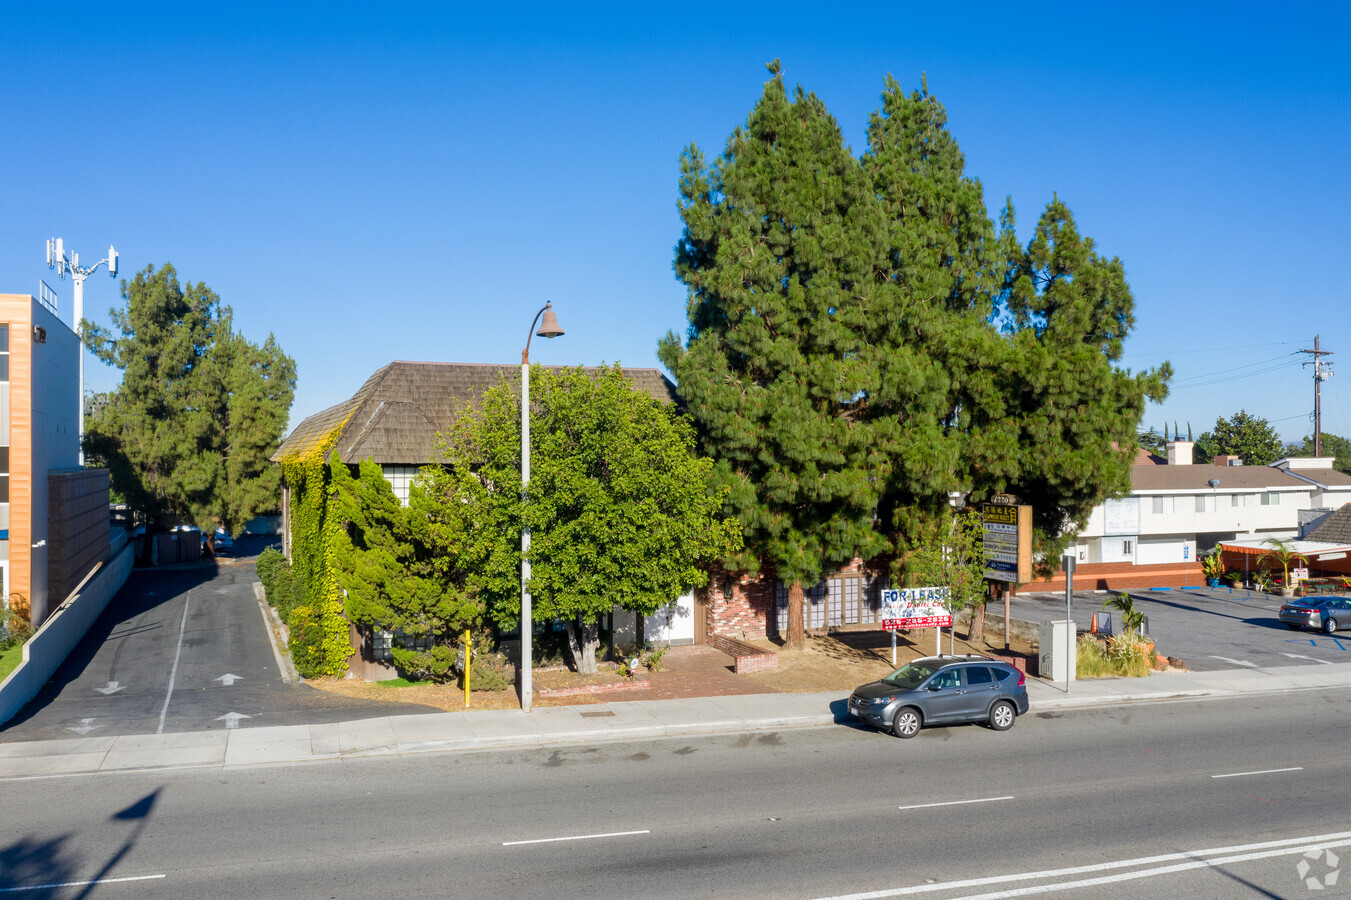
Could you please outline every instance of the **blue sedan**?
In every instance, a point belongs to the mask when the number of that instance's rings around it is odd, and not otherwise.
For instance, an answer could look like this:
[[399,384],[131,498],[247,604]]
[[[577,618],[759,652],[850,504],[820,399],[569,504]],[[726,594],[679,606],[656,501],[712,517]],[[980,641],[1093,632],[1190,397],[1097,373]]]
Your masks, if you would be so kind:
[[1288,603],[1281,607],[1278,616],[1279,620],[1291,629],[1312,628],[1331,634],[1339,628],[1351,627],[1351,599],[1328,596],[1315,596]]

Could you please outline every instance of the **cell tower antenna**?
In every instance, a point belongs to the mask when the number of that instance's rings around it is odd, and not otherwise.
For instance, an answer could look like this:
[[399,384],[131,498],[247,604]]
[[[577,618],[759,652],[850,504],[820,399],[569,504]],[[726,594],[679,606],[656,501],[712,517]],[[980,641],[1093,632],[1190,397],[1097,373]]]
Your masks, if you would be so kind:
[[100,265],[107,265],[111,277],[117,277],[118,255],[111,244],[108,257],[89,267],[79,266],[77,253],[67,254],[62,237],[47,240],[47,265],[56,271],[61,279],[69,271],[74,282],[73,329],[80,340],[78,355],[79,360],[78,417],[78,438],[80,442],[79,458],[80,466],[84,465],[83,438],[84,434],[84,355],[82,322],[83,318],[83,289],[85,279],[96,271]]

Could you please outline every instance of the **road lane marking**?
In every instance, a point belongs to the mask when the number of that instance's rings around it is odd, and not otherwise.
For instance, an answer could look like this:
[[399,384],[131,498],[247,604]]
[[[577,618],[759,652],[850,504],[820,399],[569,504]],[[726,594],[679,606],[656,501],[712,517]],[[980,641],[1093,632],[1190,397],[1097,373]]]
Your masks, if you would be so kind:
[[[1192,868],[1207,867],[1331,847],[1351,846],[1351,832],[1341,832],[1251,844],[1173,853],[1042,871],[993,876],[828,897],[820,900],[871,900],[1010,883],[1110,871],[1125,868],[1184,860],[1189,861],[1181,866],[1149,870],[1148,874],[1160,874]],[[1105,880],[1091,879],[1078,882],[1014,889],[1024,894],[1066,890],[1112,880],[1124,880],[1134,877],[1143,877],[1143,873],[1133,872],[1109,877]],[[986,898],[1017,896],[1017,892],[980,895]],[[1251,854],[1225,857],[1214,854]],[[976,900],[970,896],[962,900]]]
[[509,846],[544,843],[595,839],[600,838],[649,834],[651,830],[639,830],[619,832],[573,836],[503,842],[501,846]]
[[1220,774],[1209,776],[1214,779],[1276,773],[1296,771],[1304,770],[1302,766],[1276,769],[1234,773]]
[[117,681],[108,681],[105,687],[94,688],[95,691],[102,693],[106,695],[110,695],[126,688]]
[[1317,663],[1333,665],[1334,663],[1330,661],[1319,659],[1305,655],[1289,653],[1282,653],[1282,655],[1289,658],[1310,660]]
[[184,637],[187,616],[191,598],[191,590],[189,590],[185,601],[184,610],[180,625],[180,630],[173,664],[171,670],[168,689],[159,720],[156,734],[162,734],[167,713],[172,695]]
[[227,687],[232,686],[237,680],[242,680],[242,676],[241,676],[228,673],[213,680],[221,683]]
[[231,711],[215,720],[220,721],[226,721],[226,729],[234,729],[238,727],[240,720],[250,718],[250,716]]
[[905,806],[898,807],[899,810],[905,810],[949,806],[1010,800],[1015,799],[1011,796],[1000,796],[987,798],[930,803]]
[[7,893],[38,890],[51,890],[68,887],[99,885],[159,879],[166,878],[165,873],[155,875],[120,877],[37,885],[4,888],[0,888],[0,893]]

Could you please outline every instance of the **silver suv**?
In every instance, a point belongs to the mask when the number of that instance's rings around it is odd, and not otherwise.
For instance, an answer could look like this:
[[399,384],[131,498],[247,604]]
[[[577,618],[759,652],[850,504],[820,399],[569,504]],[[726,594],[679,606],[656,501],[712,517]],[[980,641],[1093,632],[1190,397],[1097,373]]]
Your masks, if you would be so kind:
[[944,655],[918,659],[903,666],[881,680],[865,684],[855,689],[848,702],[848,713],[875,728],[889,730],[899,738],[911,738],[924,726],[981,722],[998,731],[1010,729],[1018,716],[1027,713],[1029,706],[1024,674],[1008,663],[976,655],[959,656]]

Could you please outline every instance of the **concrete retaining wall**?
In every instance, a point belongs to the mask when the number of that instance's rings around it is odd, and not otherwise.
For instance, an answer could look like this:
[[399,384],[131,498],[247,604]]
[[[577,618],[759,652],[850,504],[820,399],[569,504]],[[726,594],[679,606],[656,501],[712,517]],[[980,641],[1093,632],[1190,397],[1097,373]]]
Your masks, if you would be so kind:
[[[1039,627],[1037,623],[1010,617],[1010,635],[1026,641],[1035,647],[1039,641]],[[985,634],[987,639],[992,639],[996,636],[1002,636],[1004,627],[1004,616],[994,611],[996,607],[993,602],[987,609],[985,619]],[[968,627],[971,619],[971,610],[962,610],[955,618],[956,625],[964,630]]]
[[130,575],[134,558],[132,546],[125,547],[81,588],[47,618],[37,632],[23,647],[23,661],[0,685],[0,725],[8,721],[33,699],[89,630]]

